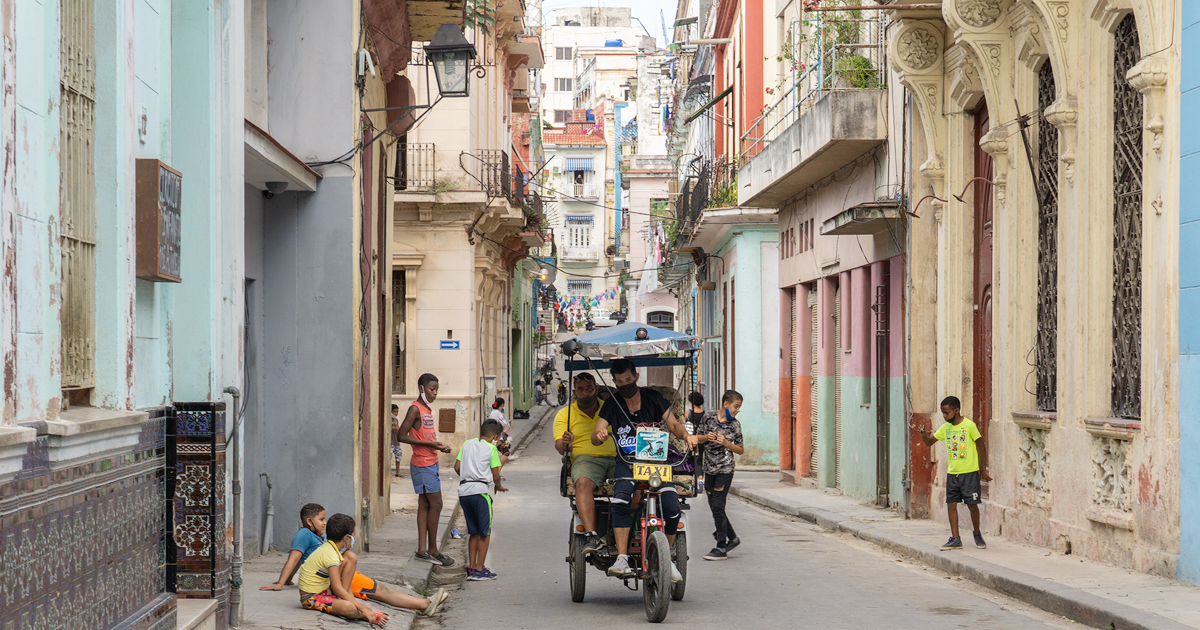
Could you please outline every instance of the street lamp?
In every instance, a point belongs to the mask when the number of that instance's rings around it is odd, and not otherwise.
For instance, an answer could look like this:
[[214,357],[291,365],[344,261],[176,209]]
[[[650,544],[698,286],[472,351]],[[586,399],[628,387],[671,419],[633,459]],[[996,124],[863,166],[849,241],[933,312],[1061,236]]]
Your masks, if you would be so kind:
[[468,73],[469,61],[475,58],[476,54],[474,46],[468,42],[459,28],[451,24],[442,24],[428,45],[423,48],[432,62],[441,97],[468,97],[469,80]]

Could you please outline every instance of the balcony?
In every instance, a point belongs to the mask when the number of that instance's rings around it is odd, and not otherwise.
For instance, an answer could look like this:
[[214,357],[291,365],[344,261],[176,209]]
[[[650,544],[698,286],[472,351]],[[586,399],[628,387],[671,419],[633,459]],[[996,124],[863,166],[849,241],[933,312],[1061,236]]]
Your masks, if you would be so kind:
[[565,262],[586,262],[593,263],[599,261],[599,249],[593,246],[561,246],[559,249],[559,260]]
[[563,193],[571,198],[585,200],[594,200],[600,198],[599,191],[599,186],[587,184],[571,184]]
[[435,151],[435,143],[401,143],[398,147],[395,181],[395,192],[429,192],[434,190],[436,186]]
[[[886,87],[883,81],[886,58],[882,37],[883,15],[861,18],[819,14],[805,21],[804,27],[810,35],[800,46],[787,46],[786,42],[801,41],[798,30],[784,41],[783,57],[791,62],[792,73],[779,88],[778,97],[749,127],[741,139],[741,159],[743,166],[739,172],[738,206],[775,207],[886,141]],[[854,16],[859,12],[849,12],[843,15]]]

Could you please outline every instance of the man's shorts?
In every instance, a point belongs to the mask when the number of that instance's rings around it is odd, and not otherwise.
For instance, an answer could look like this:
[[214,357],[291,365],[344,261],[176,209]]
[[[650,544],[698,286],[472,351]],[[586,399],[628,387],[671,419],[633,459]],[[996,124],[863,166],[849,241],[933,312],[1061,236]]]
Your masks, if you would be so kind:
[[[302,608],[333,614],[332,605],[338,598],[329,589],[319,594],[300,592]],[[350,591],[353,596],[359,599],[366,600],[377,591],[375,580],[356,572],[350,586]]]
[[422,494],[440,493],[441,489],[438,464],[435,463],[428,466],[421,467],[410,464],[410,472],[415,493]]
[[487,493],[460,496],[459,500],[461,509],[466,520],[468,533],[470,535],[490,536],[492,516],[492,497]]
[[402,458],[403,450],[401,444],[395,444],[391,446],[391,452],[393,456],[395,462],[400,462]]
[[588,478],[598,486],[603,485],[605,481],[612,479],[615,475],[616,463],[614,456],[597,456],[582,454],[575,456],[571,469],[572,484],[576,484],[580,478]]
[[946,504],[961,503],[971,505],[977,505],[982,503],[981,496],[981,483],[979,473],[976,471],[962,474],[948,474],[946,484]]

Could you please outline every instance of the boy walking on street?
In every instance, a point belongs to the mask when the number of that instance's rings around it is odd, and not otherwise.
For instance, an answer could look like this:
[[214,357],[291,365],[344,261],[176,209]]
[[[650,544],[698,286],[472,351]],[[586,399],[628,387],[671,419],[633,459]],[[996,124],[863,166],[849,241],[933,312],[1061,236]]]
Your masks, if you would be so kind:
[[496,492],[504,492],[508,489],[501,484],[501,458],[496,445],[502,431],[502,426],[497,420],[489,419],[481,423],[480,438],[469,440],[463,444],[455,464],[455,470],[460,476],[459,492],[461,509],[466,520],[469,537],[468,544],[469,551],[467,579],[473,581],[490,580],[499,577],[484,565],[490,542],[492,514],[492,498],[488,491],[489,482],[494,483]]
[[726,503],[735,468],[733,454],[744,454],[743,437],[740,423],[736,418],[743,403],[743,395],[733,390],[727,390],[722,397],[722,410],[705,412],[695,428],[697,441],[704,444],[703,469],[705,476],[705,491],[714,520],[716,545],[704,558],[711,561],[726,560],[728,552],[739,546],[740,542],[726,514]]
[[924,426],[920,427],[920,436],[928,447],[940,440],[945,442],[948,459],[948,471],[946,485],[946,505],[952,535],[940,550],[961,550],[963,546],[959,530],[957,503],[965,503],[971,516],[975,546],[982,549],[987,547],[980,530],[981,481],[991,481],[987,469],[987,456],[986,443],[979,441],[982,436],[974,422],[961,416],[960,412],[961,404],[956,396],[945,397],[941,404],[941,413],[945,421],[931,437]]
[[454,560],[438,551],[437,532],[443,504],[438,465],[438,452],[451,453],[451,447],[438,441],[431,404],[436,399],[439,388],[438,377],[425,372],[418,379],[419,397],[409,408],[399,430],[400,441],[411,445],[410,473],[415,493],[419,495],[417,517],[418,549],[414,558],[447,567],[454,565]]

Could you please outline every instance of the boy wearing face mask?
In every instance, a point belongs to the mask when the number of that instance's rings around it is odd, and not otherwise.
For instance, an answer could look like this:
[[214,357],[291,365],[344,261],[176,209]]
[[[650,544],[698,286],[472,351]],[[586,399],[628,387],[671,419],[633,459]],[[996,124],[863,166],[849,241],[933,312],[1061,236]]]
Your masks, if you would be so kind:
[[439,475],[439,452],[451,453],[450,446],[437,440],[437,435],[431,403],[436,399],[439,388],[437,376],[427,373],[421,375],[418,380],[419,397],[409,408],[399,430],[400,441],[411,445],[410,473],[415,493],[419,495],[417,516],[418,548],[414,558],[448,567],[454,565],[454,560],[439,551],[437,545],[437,532],[443,503]]
[[698,442],[706,443],[704,459],[705,489],[715,525],[716,547],[703,557],[707,560],[716,561],[727,559],[727,552],[741,544],[726,514],[726,502],[735,469],[734,454],[744,454],[743,438],[740,423],[736,418],[743,403],[743,395],[733,390],[727,390],[722,397],[722,409],[705,413],[695,428]]
[[595,553],[604,547],[597,530],[594,495],[596,490],[608,480],[615,476],[615,446],[611,440],[596,446],[591,440],[600,410],[604,403],[598,398],[598,389],[594,376],[590,373],[584,372],[574,376],[574,402],[558,411],[553,426],[556,450],[561,454],[565,454],[569,448],[572,458],[570,472],[571,482],[574,486],[577,510],[584,527],[584,553]]

